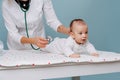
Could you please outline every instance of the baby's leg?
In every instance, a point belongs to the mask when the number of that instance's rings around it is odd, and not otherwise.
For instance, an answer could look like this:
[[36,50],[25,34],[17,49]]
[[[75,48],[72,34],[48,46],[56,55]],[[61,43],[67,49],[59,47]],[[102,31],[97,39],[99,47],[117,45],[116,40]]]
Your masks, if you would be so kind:
[[58,51],[59,51],[57,47],[58,42],[59,41],[55,40],[51,42],[46,46],[47,47],[40,49],[43,51],[53,53],[58,53]]

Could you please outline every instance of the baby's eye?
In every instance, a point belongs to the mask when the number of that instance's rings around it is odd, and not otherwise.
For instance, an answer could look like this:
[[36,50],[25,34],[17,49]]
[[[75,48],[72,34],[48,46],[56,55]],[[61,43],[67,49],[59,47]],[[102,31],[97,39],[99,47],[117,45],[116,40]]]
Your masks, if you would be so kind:
[[81,35],[82,35],[82,33],[78,33]]
[[85,32],[85,34],[88,34],[88,32]]

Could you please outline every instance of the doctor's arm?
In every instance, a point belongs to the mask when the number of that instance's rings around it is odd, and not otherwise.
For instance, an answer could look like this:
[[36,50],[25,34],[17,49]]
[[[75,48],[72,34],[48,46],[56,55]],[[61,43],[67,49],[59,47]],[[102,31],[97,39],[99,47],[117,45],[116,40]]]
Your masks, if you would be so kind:
[[40,37],[36,37],[32,38],[22,37],[21,39],[21,43],[24,44],[33,44],[41,48],[47,47],[45,46],[48,44],[48,40],[45,39]]
[[46,46],[47,43],[48,45],[48,41],[47,40],[40,37],[39,38],[37,37],[33,38],[29,38],[25,37],[24,36],[19,34],[18,31],[18,29],[17,29],[15,24],[13,20],[9,14],[7,13],[9,13],[7,9],[5,7],[4,9],[4,4],[3,7],[2,11],[3,13],[2,12],[4,20],[6,28],[7,28],[9,37],[13,40],[13,42],[20,44],[18,45],[28,44],[32,44],[37,45],[37,46],[42,48]]
[[69,36],[70,29],[66,27],[63,25],[62,24],[58,19],[56,15],[53,7],[52,4],[51,0],[44,0],[44,4],[43,11],[48,25],[56,31],[61,33],[68,34]]

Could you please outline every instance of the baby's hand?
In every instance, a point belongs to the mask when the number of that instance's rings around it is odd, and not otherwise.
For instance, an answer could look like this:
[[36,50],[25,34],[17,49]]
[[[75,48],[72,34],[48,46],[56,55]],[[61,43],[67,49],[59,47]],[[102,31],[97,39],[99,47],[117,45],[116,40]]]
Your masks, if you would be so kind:
[[80,54],[72,54],[68,57],[75,58],[79,58],[80,56]]
[[97,57],[100,55],[97,53],[91,53],[90,55]]

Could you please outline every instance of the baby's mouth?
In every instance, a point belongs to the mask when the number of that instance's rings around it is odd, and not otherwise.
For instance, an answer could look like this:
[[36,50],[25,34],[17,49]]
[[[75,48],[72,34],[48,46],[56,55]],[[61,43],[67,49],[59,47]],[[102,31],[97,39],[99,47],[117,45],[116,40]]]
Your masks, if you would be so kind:
[[86,41],[86,39],[84,38],[82,39],[78,42],[76,43],[80,44],[84,44]]
[[85,38],[81,40],[85,42],[87,40]]

